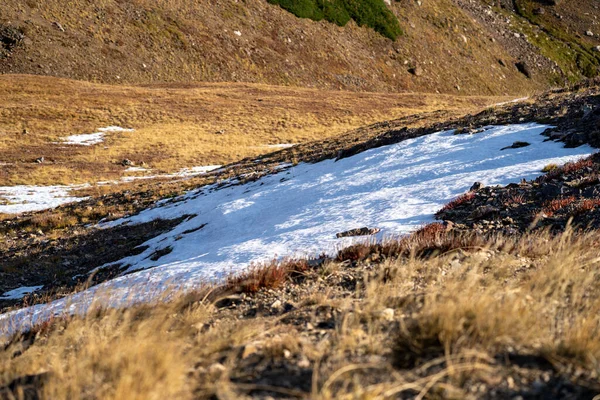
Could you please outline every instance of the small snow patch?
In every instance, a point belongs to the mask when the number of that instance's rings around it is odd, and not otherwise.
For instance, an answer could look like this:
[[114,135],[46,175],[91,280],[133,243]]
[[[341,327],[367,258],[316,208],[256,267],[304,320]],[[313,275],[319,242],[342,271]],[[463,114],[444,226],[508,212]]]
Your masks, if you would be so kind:
[[10,186],[0,187],[0,198],[4,200],[0,202],[0,213],[14,214],[26,212],[38,211],[56,207],[68,203],[81,201],[86,199],[86,197],[75,197],[70,194],[70,189],[81,188],[85,186],[31,186],[21,185],[19,186]]
[[262,146],[262,147],[276,149],[283,149],[290,148],[296,146],[296,144],[294,143],[286,143],[282,144],[275,144]]
[[110,127],[99,128],[97,132],[89,134],[72,135],[62,138],[62,144],[89,146],[101,143],[105,140],[105,134],[109,132],[133,132],[133,129],[128,129],[116,126],[108,126]]
[[22,298],[26,295],[34,292],[39,290],[43,288],[43,286],[31,286],[27,287],[21,287],[4,293],[4,294],[0,295],[0,299],[5,300],[17,300]]

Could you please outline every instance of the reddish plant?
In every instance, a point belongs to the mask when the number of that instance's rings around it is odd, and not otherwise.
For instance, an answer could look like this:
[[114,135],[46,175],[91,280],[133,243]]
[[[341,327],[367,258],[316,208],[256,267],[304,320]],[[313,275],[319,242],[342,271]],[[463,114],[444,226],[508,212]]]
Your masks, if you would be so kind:
[[575,215],[581,215],[589,212],[600,206],[600,199],[587,199],[578,204],[573,213]]
[[589,167],[593,166],[593,157],[587,157],[574,162],[570,162],[560,167],[553,169],[546,174],[538,178],[537,181],[541,182],[558,178],[566,174],[576,172]]
[[559,199],[555,199],[544,203],[542,210],[547,216],[551,216],[558,211],[562,209],[575,202],[575,196],[570,196],[568,197]]
[[438,213],[446,211],[451,210],[457,207],[474,199],[475,195],[475,192],[468,192],[466,193],[461,195],[444,206]]

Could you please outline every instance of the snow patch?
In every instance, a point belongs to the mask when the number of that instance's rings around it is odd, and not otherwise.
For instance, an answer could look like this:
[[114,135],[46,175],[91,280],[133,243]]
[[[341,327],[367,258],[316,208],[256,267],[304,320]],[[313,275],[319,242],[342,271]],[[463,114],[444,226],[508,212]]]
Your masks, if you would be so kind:
[[62,144],[75,145],[90,146],[101,143],[105,140],[105,134],[109,132],[133,132],[133,129],[128,129],[116,126],[107,126],[109,127],[99,128],[97,133],[86,134],[72,135],[62,138]]
[[35,186],[21,185],[19,186],[8,186],[0,187],[0,199],[4,199],[5,201],[0,202],[0,213],[15,214],[19,213],[37,211],[57,207],[66,203],[77,202],[87,199],[87,197],[75,197],[70,194],[70,190],[77,188],[81,188],[84,186]]
[[[475,180],[488,185],[506,184],[537,177],[544,166],[551,163],[562,164],[590,154],[594,151],[591,147],[565,148],[562,143],[546,142],[541,134],[548,126],[533,124],[493,127],[474,135],[454,135],[452,131],[441,132],[366,151],[338,161],[328,160],[313,164],[301,164],[243,185],[224,187],[203,187],[178,198],[161,201],[138,215],[103,225],[107,227],[148,222],[158,218],[172,219],[187,215],[193,215],[173,229],[144,243],[149,248],[140,254],[122,259],[119,263],[131,266],[129,274],[49,304],[36,306],[0,316],[0,335],[21,329],[55,314],[84,312],[94,303],[115,306],[122,306],[159,297],[171,288],[189,290],[209,280],[217,280],[229,273],[242,271],[250,265],[284,257],[312,256],[325,252],[330,254],[357,241],[372,240],[406,234],[434,220],[434,213],[452,199],[468,190]],[[366,226],[382,229],[375,237],[336,239],[336,233]],[[528,141],[532,146],[500,151],[516,141]],[[151,257],[156,251],[169,247],[173,250],[154,262]]]
[[39,290],[43,288],[43,286],[30,286],[28,287],[21,287],[4,293],[0,295],[0,299],[5,300],[17,300],[22,298],[26,295],[34,292]]

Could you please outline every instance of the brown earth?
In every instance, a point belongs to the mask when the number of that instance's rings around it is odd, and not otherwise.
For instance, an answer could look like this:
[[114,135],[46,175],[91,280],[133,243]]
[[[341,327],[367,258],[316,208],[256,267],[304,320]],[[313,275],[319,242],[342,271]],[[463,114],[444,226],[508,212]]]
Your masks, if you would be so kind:
[[[0,57],[0,73],[22,73],[54,76],[109,83],[136,83],[214,81],[237,81],[361,91],[417,91],[477,94],[523,94],[582,77],[585,68],[568,52],[570,48],[581,47],[587,52],[600,43],[597,36],[588,38],[581,29],[594,29],[597,4],[592,0],[577,1],[577,6],[564,2],[556,6],[539,5],[546,10],[543,24],[509,9],[488,6],[491,1],[444,0],[417,2],[410,0],[393,2],[391,6],[406,34],[394,42],[367,28],[360,28],[353,22],[342,28],[330,23],[301,19],[263,0],[215,0],[196,2],[177,0],[150,1],[146,0],[89,2],[79,0],[66,3],[59,0],[6,0],[0,12],[0,28],[17,29],[24,37],[16,43],[8,44]],[[518,61],[527,61],[531,77],[527,77],[514,66]],[[408,71],[416,67],[418,77]],[[530,7],[536,2],[520,1]],[[555,27],[560,34],[549,30],[548,26]]]

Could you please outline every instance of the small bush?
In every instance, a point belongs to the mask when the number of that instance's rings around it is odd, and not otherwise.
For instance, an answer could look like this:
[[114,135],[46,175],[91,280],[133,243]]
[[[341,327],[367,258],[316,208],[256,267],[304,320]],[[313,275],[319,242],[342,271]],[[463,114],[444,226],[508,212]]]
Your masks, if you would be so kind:
[[317,21],[324,19],[329,22],[343,26],[352,19],[360,26],[367,26],[373,29],[380,34],[394,41],[402,32],[397,19],[392,12],[388,9],[383,0],[268,0],[269,3],[276,4],[300,18],[308,18]]

